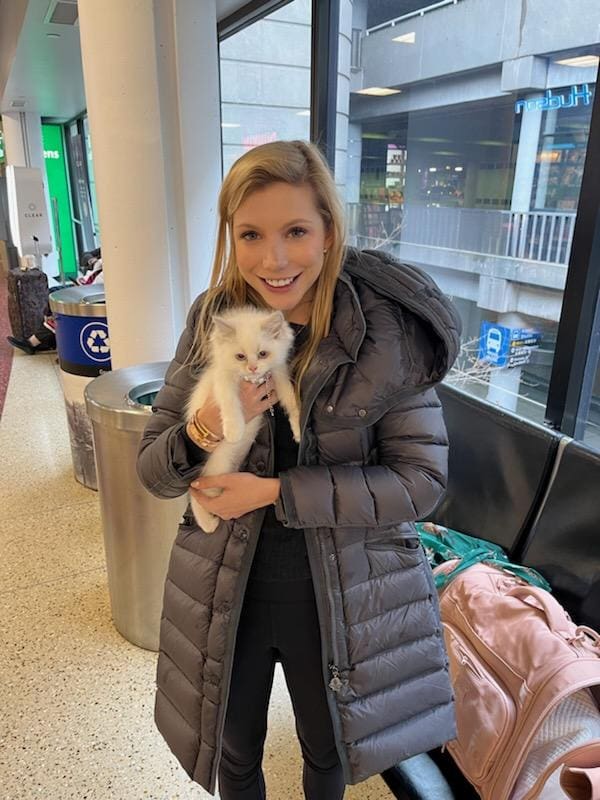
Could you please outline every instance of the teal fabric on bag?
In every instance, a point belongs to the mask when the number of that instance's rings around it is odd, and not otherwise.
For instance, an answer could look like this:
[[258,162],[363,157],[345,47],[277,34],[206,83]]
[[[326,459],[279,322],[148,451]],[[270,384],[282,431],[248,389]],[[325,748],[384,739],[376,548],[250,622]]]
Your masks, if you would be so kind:
[[438,590],[444,588],[454,577],[475,564],[483,562],[512,574],[533,585],[551,592],[551,587],[547,582],[536,570],[510,562],[504,550],[499,546],[485,540],[479,539],[433,523],[424,523],[418,522],[416,527],[430,564],[433,568],[453,559],[459,559],[459,564],[447,573],[435,575],[435,583]]

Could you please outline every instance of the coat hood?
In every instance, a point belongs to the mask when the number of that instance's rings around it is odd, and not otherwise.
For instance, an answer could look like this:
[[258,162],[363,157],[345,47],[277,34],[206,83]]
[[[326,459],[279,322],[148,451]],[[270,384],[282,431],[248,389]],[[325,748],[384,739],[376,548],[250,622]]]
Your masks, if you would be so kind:
[[377,250],[360,250],[347,246],[342,274],[350,277],[353,282],[365,284],[378,295],[387,298],[406,309],[420,322],[420,326],[430,343],[433,357],[422,365],[424,382],[434,384],[440,382],[451,368],[459,353],[462,325],[460,317],[453,304],[426,272],[412,264],[400,262],[388,253]]

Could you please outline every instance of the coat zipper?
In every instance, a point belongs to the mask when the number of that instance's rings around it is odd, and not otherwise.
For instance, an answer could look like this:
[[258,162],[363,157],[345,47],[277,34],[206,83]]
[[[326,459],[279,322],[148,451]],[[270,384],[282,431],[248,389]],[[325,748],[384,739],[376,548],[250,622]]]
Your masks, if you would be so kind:
[[[317,548],[325,548],[320,539],[318,545],[315,539],[319,537],[318,529],[305,529],[305,538],[314,587],[322,645],[322,662],[323,674],[326,690],[326,696],[334,731],[334,737],[343,772],[345,783],[350,784],[352,780],[351,770],[344,744],[339,714],[334,695],[326,689],[329,688],[336,693],[344,686],[344,681],[339,675],[344,673],[339,667],[337,644],[335,637],[335,617],[333,595],[327,562],[326,553],[321,554]],[[345,363],[350,363],[351,359],[340,359],[313,384],[312,391],[303,404],[304,418],[301,424],[301,438],[298,453],[297,464],[301,465],[304,452],[306,426],[315,400],[325,384],[338,367]],[[329,622],[331,629],[329,636],[326,623],[327,615],[323,603],[323,590],[324,588],[331,611]],[[327,649],[331,644],[333,662],[329,661]]]

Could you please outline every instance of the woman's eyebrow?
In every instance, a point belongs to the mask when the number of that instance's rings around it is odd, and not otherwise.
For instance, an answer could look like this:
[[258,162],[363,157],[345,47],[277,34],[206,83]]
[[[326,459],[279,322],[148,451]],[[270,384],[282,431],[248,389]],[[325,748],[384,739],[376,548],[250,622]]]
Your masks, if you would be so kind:
[[[311,220],[301,218],[297,218],[287,222],[282,226],[282,229],[301,222],[311,224]],[[248,222],[240,222],[234,226],[236,229],[242,227],[247,227],[255,229],[259,229],[259,226],[252,224]]]

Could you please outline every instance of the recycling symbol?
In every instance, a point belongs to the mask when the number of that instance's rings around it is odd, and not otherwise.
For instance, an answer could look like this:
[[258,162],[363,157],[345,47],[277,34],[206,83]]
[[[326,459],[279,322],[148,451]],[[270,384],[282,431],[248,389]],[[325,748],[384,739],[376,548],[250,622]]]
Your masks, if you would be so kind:
[[86,356],[92,360],[98,362],[105,362],[110,360],[110,341],[108,333],[108,326],[104,323],[95,321],[85,325],[82,329],[80,335],[80,341],[81,347]]

